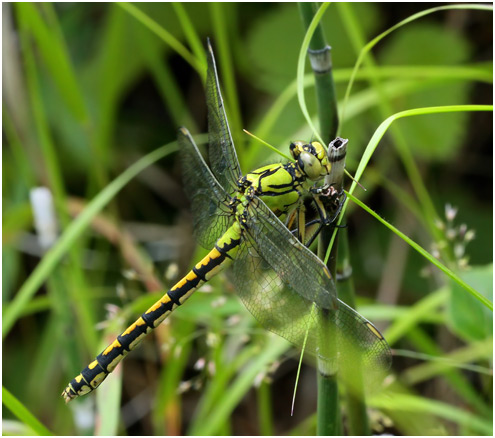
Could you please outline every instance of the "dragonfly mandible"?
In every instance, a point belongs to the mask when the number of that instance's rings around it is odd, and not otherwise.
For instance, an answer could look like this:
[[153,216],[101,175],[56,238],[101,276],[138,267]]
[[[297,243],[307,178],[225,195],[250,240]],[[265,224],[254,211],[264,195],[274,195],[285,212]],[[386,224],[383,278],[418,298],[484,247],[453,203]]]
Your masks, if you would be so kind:
[[[348,344],[357,350],[368,368],[386,368],[390,362],[390,350],[383,336],[370,322],[337,298],[335,282],[326,266],[283,224],[300,204],[302,197],[313,194],[313,185],[330,172],[330,166],[325,149],[320,143],[298,141],[291,143],[290,150],[295,161],[284,164],[267,165],[242,176],[226,117],[212,48],[208,40],[208,65],[206,89],[208,112],[209,144],[208,148],[210,165],[207,166],[192,137],[184,127],[179,130],[179,141],[183,170],[185,191],[189,195],[192,207],[195,235],[202,246],[213,249],[187,274],[121,334],[78,375],[67,385],[62,394],[66,402],[96,389],[124,357],[139,344],[141,340],[182,304],[203,284],[228,265],[232,265],[232,280],[241,299],[248,309],[265,328],[285,338],[297,346],[305,345],[305,350],[321,360],[334,360],[326,355],[324,346],[331,339],[339,338],[338,349],[342,357]],[[319,330],[320,310],[331,316],[325,330]],[[331,220],[323,210],[320,214],[322,223],[329,224]],[[314,189],[315,194],[322,190]]]

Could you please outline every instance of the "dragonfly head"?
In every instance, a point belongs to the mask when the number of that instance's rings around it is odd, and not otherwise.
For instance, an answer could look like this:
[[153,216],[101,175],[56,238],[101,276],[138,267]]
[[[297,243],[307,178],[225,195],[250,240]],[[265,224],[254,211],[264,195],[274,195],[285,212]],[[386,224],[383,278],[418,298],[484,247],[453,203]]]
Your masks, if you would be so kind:
[[328,159],[326,150],[321,143],[315,141],[308,143],[301,141],[293,141],[290,146],[290,150],[291,154],[296,161],[302,173],[307,176],[310,180],[316,181],[329,174],[331,167],[330,161]]

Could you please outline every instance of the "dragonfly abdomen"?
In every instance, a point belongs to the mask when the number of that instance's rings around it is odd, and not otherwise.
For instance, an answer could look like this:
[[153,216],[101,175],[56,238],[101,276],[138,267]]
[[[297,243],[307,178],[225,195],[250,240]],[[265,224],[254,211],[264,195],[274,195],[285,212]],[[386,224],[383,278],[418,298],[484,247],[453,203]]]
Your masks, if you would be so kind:
[[97,388],[125,356],[138,345],[145,336],[155,328],[204,283],[210,279],[226,266],[231,259],[235,257],[240,240],[240,227],[236,222],[217,242],[214,248],[198,263],[194,266],[192,270],[177,283],[122,333],[77,376],[69,383],[62,393],[66,403],[77,397],[88,393]]

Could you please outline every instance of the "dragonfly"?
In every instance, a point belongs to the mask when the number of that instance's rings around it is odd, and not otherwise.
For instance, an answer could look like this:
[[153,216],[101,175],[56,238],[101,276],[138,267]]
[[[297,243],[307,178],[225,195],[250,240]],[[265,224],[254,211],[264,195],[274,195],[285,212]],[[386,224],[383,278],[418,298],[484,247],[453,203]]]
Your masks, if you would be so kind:
[[[290,152],[295,161],[268,165],[243,175],[237,157],[223,103],[213,51],[208,40],[207,60],[208,64],[206,87],[209,140],[209,167],[186,127],[179,129],[178,137],[185,190],[191,202],[195,235],[200,245],[212,249],[200,262],[122,333],[67,385],[61,394],[67,403],[96,389],[129,352],[200,287],[227,266],[231,265],[232,281],[244,305],[265,328],[285,338],[296,346],[305,346],[305,350],[319,360],[335,361],[334,352],[343,358],[348,347],[358,351],[363,363],[371,370],[388,368],[390,361],[390,350],[384,338],[375,326],[338,298],[334,280],[325,264],[299,238],[304,226],[300,224],[298,232],[290,231],[284,223],[294,218],[294,212],[306,197],[313,197],[322,224],[329,224],[336,218],[319,209],[321,196],[335,198],[335,193],[327,187],[315,185],[332,169],[324,148],[320,142],[293,141],[290,145]],[[326,347],[337,338],[337,352]],[[321,330],[322,315],[326,315],[325,329]]]

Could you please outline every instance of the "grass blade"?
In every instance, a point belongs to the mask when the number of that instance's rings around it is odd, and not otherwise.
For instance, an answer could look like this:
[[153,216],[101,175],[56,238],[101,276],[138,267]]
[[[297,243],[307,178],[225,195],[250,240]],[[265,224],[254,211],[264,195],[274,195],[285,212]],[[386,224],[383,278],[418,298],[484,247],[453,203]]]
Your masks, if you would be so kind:
[[2,401],[3,405],[9,409],[22,423],[28,426],[35,432],[39,435],[44,436],[50,436],[54,435],[51,431],[46,428],[19,400],[4,387],[2,385]]
[[323,3],[315,14],[313,19],[308,28],[300,48],[299,56],[297,66],[297,92],[299,104],[302,112],[307,122],[315,136],[322,144],[325,144],[313,123],[310,116],[305,102],[304,93],[304,69],[306,57],[310,42],[315,31],[324,13],[328,7],[330,3]]
[[349,98],[352,87],[359,69],[367,53],[369,53],[375,45],[388,35],[401,27],[413,21],[430,14],[441,11],[456,9],[472,9],[489,11],[493,11],[493,7],[485,5],[456,4],[458,5],[449,5],[432,8],[422,11],[407,18],[398,23],[376,37],[363,47],[356,62],[347,87],[342,107],[342,111],[340,119],[341,123],[343,122],[345,115],[346,104]]
[[87,207],[75,220],[71,222],[55,245],[49,250],[36,268],[24,283],[14,299],[4,307],[2,326],[2,338],[6,336],[32,297],[50,274],[62,257],[70,248],[81,234],[86,230],[94,216],[104,208],[126,184],[140,172],[153,163],[177,150],[177,146],[174,141],[146,155],[136,162],[109,184],[89,203]]
[[131,3],[119,2],[117,4],[160,38],[175,51],[195,69],[203,80],[205,82],[206,74],[206,65],[201,64],[178,40],[154,20]]
[[351,194],[346,192],[349,198],[359,206],[373,216],[407,243],[420,254],[428,260],[477,299],[491,310],[493,310],[493,303],[469,285],[467,284],[458,276],[452,271],[444,265],[436,258],[407,236],[386,221],[368,207],[357,198]]

